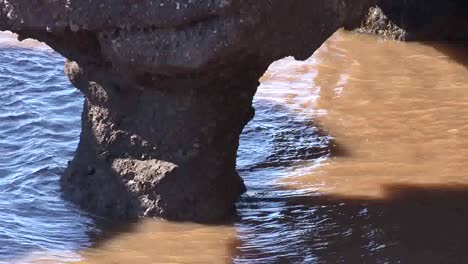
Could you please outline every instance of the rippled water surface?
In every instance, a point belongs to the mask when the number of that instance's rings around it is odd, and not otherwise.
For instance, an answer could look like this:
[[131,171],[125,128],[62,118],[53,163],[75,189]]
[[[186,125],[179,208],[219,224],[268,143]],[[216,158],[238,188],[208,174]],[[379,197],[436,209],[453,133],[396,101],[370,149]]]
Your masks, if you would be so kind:
[[0,263],[317,263],[468,263],[468,170],[466,166],[468,155],[468,61],[465,45],[452,46],[433,43],[404,43],[382,40],[369,36],[338,32],[307,61],[297,62],[290,58],[274,63],[261,80],[262,84],[255,98],[256,117],[244,130],[239,151],[238,168],[249,189],[238,204],[240,221],[222,226],[213,226],[145,220],[140,223],[121,227],[103,226],[61,198],[58,180],[76,148],[79,132],[83,96],[70,86],[63,74],[63,58],[38,43],[14,44],[10,35],[0,35]]
[[45,47],[36,44],[25,46],[13,46],[9,35],[1,35],[0,40],[0,263],[21,263],[20,259],[28,258],[35,254],[59,255],[63,261],[77,259],[76,250],[91,245],[87,232],[92,229],[92,221],[67,203],[61,198],[58,180],[68,161],[75,151],[80,130],[80,115],[83,99],[79,92],[71,87],[63,75],[63,58]]

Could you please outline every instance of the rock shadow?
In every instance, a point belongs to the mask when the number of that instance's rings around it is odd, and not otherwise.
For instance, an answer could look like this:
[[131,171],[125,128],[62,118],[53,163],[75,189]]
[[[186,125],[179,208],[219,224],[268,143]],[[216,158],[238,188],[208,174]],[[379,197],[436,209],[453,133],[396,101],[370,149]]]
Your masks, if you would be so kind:
[[[328,263],[466,263],[468,259],[468,252],[466,248],[468,244],[468,185],[411,185],[399,184],[383,186],[387,196],[383,199],[374,199],[321,194],[276,196],[251,198],[250,204],[266,204],[283,204],[282,209],[271,218],[271,211],[264,209],[255,217],[248,220],[258,227],[253,235],[259,243],[259,249],[244,247],[239,258],[261,257],[272,261],[267,263],[291,263],[295,262]],[[263,240],[269,236],[277,237],[274,241]],[[261,251],[265,248],[275,248],[271,251]],[[278,248],[273,245],[284,245]],[[279,193],[286,191],[278,189]]]
[[466,16],[468,9],[468,3],[464,0],[439,1],[435,0],[377,0],[377,5],[382,9],[384,13],[390,20],[408,33],[407,40],[426,41],[443,40],[447,41],[452,40],[467,40],[468,36],[468,30]]
[[451,59],[462,65],[466,67],[468,67],[468,41],[450,41],[448,42],[424,42],[424,45],[425,44],[432,47],[446,55]]

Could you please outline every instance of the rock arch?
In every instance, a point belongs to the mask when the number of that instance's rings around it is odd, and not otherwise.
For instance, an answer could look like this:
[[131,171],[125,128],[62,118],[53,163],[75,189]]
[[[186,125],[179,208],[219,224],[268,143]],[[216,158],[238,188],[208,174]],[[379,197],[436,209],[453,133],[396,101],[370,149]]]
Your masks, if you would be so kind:
[[159,216],[176,220],[217,221],[233,214],[235,201],[246,188],[234,168],[240,132],[254,114],[251,104],[259,79],[271,62],[290,55],[304,60],[340,27],[357,28],[375,0],[140,0],[136,1],[122,0],[0,0],[0,30],[10,30],[19,34],[20,38],[34,38],[46,43],[68,59],[64,70],[71,81],[86,97],[82,120],[82,131],[76,155],[61,180],[65,196],[94,213],[113,218],[123,219],[141,216]]

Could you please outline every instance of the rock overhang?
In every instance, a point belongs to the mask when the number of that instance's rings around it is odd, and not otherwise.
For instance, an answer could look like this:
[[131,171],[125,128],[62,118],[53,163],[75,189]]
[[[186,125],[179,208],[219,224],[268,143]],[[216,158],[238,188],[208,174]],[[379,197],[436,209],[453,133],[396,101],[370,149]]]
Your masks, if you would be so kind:
[[244,126],[253,117],[252,99],[258,85],[258,80],[272,61],[291,55],[299,59],[306,59],[332,34],[340,27],[356,24],[370,1],[332,0],[231,0],[187,0],[183,1],[163,0],[116,1],[72,0],[0,0],[0,28],[14,31],[22,38],[33,38],[43,41],[69,59],[64,69],[72,83],[85,94],[80,141],[75,157],[62,177],[61,182],[65,197],[93,213],[113,218],[130,218],[138,216],[158,216],[178,220],[213,221],[233,215],[235,202],[245,187],[235,168],[239,136]]
[[240,1],[236,0],[214,0],[210,1],[202,0],[97,0],[91,1],[87,0],[3,0],[0,4],[2,13],[8,17],[9,24],[12,29],[21,29],[25,27],[35,30],[61,31],[68,27],[75,30],[82,29],[93,31],[100,31],[105,29],[124,28],[135,25],[143,25],[158,28],[171,28],[178,27],[198,21],[204,20],[209,17],[223,15],[232,11]]
[[20,38],[34,38],[45,42],[68,59],[65,70],[72,83],[84,93],[85,99],[80,142],[76,155],[61,180],[65,196],[85,208],[97,214],[115,218],[142,216],[159,216],[179,220],[212,221],[232,214],[235,201],[246,188],[235,170],[235,162],[240,132],[253,115],[252,102],[259,79],[271,62],[286,56],[306,59],[332,34],[340,27],[351,29],[358,27],[371,6],[376,4],[375,0],[182,0],[0,0],[0,30],[11,30],[19,34]]
[[[70,59],[81,62],[83,55],[67,51],[81,44],[79,39],[62,44],[65,48],[52,46],[62,38],[72,39],[74,34],[88,35],[88,41],[97,46],[90,49],[93,57],[102,56],[98,60],[105,61],[119,72],[139,72],[139,75],[156,73],[166,76],[186,74],[196,72],[211,72],[219,68],[219,64],[227,64],[237,61],[243,57],[250,59],[254,56],[270,61],[291,55],[304,60],[318,47],[312,40],[316,34],[331,34],[338,28],[352,21],[359,21],[360,14],[370,1],[329,0],[325,1],[226,0],[141,0],[137,1],[121,0],[114,1],[110,0],[93,1],[85,0],[2,0],[0,4],[0,28],[15,31],[23,38],[33,37],[48,43],[55,49]],[[331,20],[324,22],[323,18],[328,16]],[[91,62],[94,58],[85,58]]]

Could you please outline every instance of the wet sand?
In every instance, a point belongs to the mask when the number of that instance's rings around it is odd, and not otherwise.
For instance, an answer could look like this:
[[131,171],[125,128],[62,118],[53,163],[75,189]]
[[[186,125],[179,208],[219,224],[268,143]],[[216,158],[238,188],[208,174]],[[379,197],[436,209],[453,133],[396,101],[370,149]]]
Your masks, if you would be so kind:
[[[306,188],[310,186],[324,193],[346,196],[386,198],[387,186],[399,184],[427,186],[434,185],[468,185],[468,140],[465,136],[468,132],[468,67],[459,60],[468,59],[461,46],[452,46],[433,43],[408,43],[377,40],[370,36],[345,33],[336,35],[321,48],[307,66],[315,69],[316,73],[311,80],[315,87],[306,91],[288,92],[288,101],[299,114],[311,115],[310,122],[318,126],[332,136],[340,153],[332,156],[311,169],[306,164],[284,180],[292,188]],[[454,53],[466,57],[454,57]],[[286,68],[283,73],[291,70]]]

